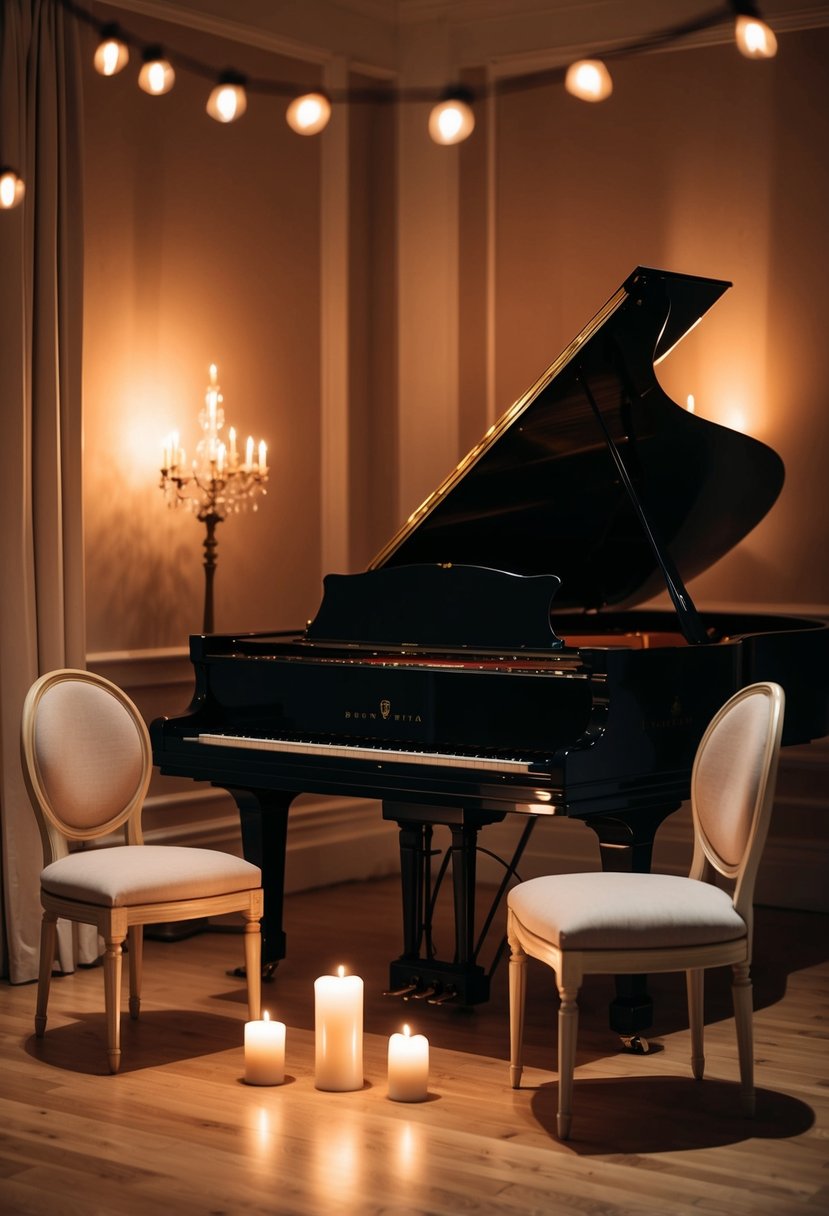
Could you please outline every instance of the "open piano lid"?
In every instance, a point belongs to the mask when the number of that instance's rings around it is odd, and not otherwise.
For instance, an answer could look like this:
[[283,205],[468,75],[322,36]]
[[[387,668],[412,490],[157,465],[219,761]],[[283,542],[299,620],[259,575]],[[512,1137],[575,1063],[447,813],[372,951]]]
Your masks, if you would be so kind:
[[690,414],[665,395],[653,368],[731,285],[727,282],[639,267],[632,274],[544,374],[518,399],[374,559],[369,568],[438,562],[484,566],[523,575],[556,574],[562,581],[554,606],[557,610],[598,610],[607,606],[631,606],[668,589],[679,611],[685,601],[682,580],[693,578],[727,552],[761,520],[778,496],[785,476],[782,461],[772,449],[752,438]]

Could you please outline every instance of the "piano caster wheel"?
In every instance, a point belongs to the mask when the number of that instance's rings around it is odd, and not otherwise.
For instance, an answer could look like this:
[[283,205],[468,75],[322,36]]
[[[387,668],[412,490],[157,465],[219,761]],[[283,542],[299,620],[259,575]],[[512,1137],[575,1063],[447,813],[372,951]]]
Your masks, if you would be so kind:
[[650,1047],[646,1039],[637,1034],[620,1036],[624,1050],[634,1054],[640,1055],[649,1054]]
[[[278,960],[262,964],[261,977],[262,982],[268,983],[273,982],[278,964]],[[232,978],[246,979],[247,975],[245,966],[236,966],[225,973]]]
[[414,982],[410,984],[393,990],[387,990],[383,992],[383,997],[397,997],[406,999],[417,990],[418,984]]

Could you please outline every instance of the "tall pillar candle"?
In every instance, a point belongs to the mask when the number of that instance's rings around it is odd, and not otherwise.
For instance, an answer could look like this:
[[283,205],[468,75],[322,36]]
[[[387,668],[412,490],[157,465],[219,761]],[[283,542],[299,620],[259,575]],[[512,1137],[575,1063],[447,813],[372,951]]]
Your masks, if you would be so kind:
[[320,1090],[341,1092],[361,1089],[363,1084],[363,981],[359,976],[345,974],[344,967],[339,967],[337,975],[320,977],[315,982],[315,1087]]

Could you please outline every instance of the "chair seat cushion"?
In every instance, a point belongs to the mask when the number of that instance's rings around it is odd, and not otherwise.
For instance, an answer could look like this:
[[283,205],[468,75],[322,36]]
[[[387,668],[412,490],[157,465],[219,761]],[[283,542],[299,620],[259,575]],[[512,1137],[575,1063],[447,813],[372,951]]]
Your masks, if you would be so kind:
[[672,947],[740,940],[748,930],[726,891],[702,881],[674,875],[592,872],[541,877],[520,883],[508,894],[508,904],[526,930],[562,949],[607,949]]
[[41,872],[41,888],[49,894],[100,906],[124,906],[202,898],[258,888],[261,884],[261,871],[257,866],[221,851],[177,846],[127,845],[76,852],[52,862]]

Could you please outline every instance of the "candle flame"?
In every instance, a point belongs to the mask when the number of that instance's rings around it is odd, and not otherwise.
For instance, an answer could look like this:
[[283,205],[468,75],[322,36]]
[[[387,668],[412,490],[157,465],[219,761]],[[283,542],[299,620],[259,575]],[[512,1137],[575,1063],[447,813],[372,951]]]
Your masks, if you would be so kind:
[[409,1037],[411,1032],[408,1024],[404,1024],[403,1028],[403,1032],[404,1036]]
[[337,973],[340,978],[343,978],[345,975],[345,967],[342,965],[340,965],[337,970]]
[[266,1009],[263,1014],[263,1020],[267,1022],[271,1019],[269,1013]]

